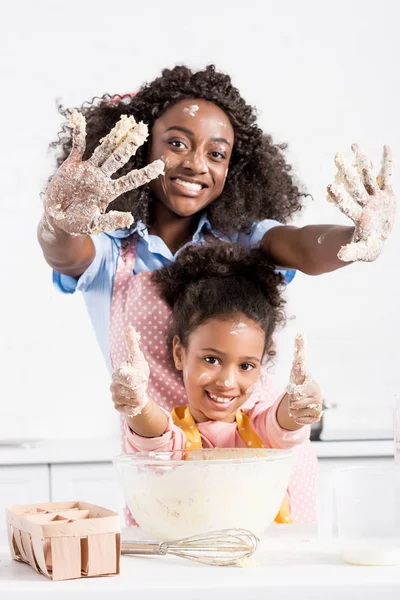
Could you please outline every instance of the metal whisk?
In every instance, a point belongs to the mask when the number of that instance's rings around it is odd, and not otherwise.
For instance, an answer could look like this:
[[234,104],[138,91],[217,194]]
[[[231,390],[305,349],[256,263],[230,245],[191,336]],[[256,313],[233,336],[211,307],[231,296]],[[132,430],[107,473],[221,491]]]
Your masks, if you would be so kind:
[[177,540],[166,542],[126,541],[121,543],[121,554],[148,555],[164,556],[168,554],[188,559],[192,561],[215,566],[242,566],[246,560],[253,555],[259,545],[259,540],[252,532],[242,529],[225,529]]

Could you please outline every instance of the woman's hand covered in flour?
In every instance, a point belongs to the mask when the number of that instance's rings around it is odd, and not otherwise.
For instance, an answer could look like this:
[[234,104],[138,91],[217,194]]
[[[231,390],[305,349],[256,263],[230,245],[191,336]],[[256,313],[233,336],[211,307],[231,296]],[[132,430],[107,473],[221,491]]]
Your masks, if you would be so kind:
[[72,235],[106,232],[130,226],[134,222],[131,213],[115,211],[105,212],[110,203],[123,193],[136,188],[156,178],[163,173],[164,164],[161,160],[157,160],[142,169],[132,171],[126,175],[117,179],[111,179],[111,175],[120,169],[146,140],[148,135],[147,126],[141,122],[137,124],[132,117],[122,116],[115,126],[101,142],[87,161],[82,160],[86,144],[86,121],[81,113],[74,111],[70,117],[69,125],[73,129],[71,153],[55,174],[49,183],[44,197],[44,210],[50,227],[54,225]]
[[[344,262],[359,261],[373,261],[381,254],[384,243],[391,231],[394,223],[396,208],[396,200],[393,190],[393,162],[390,146],[384,146],[382,162],[379,174],[375,179],[372,165],[367,156],[357,144],[353,144],[352,149],[355,155],[356,163],[353,167],[346,163],[343,155],[339,153],[335,157],[335,163],[338,170],[334,184],[328,186],[328,200],[334,202],[342,212],[350,218],[355,224],[355,230],[351,242],[341,248],[337,257]],[[339,189],[343,186],[344,190]]]
[[129,355],[128,360],[124,363],[112,375],[112,382],[110,389],[112,393],[112,397],[116,410],[127,417],[134,417],[141,413],[149,400],[147,393],[147,389],[150,373],[149,366],[140,349],[138,335],[133,327],[129,326],[124,329],[125,340]]
[[297,424],[302,425],[310,424],[318,422],[321,418],[322,414],[322,399],[320,390],[318,385],[305,370],[305,341],[303,335],[297,335],[295,339],[295,349],[293,362],[290,377],[290,382],[288,386],[287,391],[289,398],[289,414]]

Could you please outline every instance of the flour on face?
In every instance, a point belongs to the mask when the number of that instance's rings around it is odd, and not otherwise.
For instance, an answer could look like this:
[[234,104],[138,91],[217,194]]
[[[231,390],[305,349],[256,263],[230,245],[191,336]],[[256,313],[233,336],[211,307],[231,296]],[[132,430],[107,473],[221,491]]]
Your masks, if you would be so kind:
[[199,106],[197,105],[192,105],[188,107],[184,107],[183,112],[186,114],[190,116],[195,117],[197,112],[199,111]]

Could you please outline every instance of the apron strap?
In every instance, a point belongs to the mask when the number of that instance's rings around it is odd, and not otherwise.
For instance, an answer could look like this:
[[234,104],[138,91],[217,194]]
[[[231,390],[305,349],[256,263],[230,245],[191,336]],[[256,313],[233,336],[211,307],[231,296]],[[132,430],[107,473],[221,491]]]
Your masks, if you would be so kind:
[[200,433],[191,414],[188,406],[177,406],[171,411],[171,416],[175,425],[179,427],[184,431],[186,438],[185,450],[202,449],[202,442]]
[[236,414],[236,420],[239,434],[242,439],[245,443],[247,447],[260,448],[265,448],[261,440],[257,434],[252,429],[250,424],[250,420],[247,414],[243,413],[239,408]]

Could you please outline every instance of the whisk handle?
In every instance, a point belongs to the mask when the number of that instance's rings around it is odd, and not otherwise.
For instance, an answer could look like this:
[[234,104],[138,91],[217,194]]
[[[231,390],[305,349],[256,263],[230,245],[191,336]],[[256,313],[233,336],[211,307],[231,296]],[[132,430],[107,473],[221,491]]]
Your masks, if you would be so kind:
[[164,555],[167,553],[167,549],[164,544],[155,542],[133,541],[127,541],[121,543],[121,554],[149,555]]

